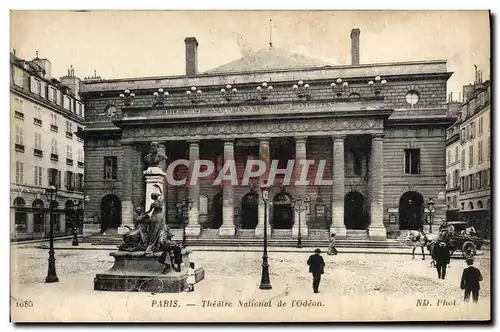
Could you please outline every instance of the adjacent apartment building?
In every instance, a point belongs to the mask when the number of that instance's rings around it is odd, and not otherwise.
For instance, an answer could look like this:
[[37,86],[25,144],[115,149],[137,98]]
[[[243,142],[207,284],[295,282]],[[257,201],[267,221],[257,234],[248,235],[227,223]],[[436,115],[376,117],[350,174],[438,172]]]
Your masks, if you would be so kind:
[[42,238],[49,234],[49,202],[44,190],[53,183],[58,189],[57,198],[52,204],[53,212],[52,219],[56,236],[72,233],[74,222],[77,230],[80,228],[83,211],[83,174],[84,164],[83,141],[73,133],[83,126],[84,106],[79,97],[80,79],[74,75],[74,68],[69,68],[67,75],[58,80],[51,76],[51,64],[49,60],[39,58],[38,53],[35,59],[28,61],[19,58],[12,52],[10,58],[10,109],[11,131],[10,168],[10,198],[11,240]]
[[460,117],[460,186],[459,211],[460,219],[471,223],[475,228],[488,237],[491,227],[491,122],[490,107],[491,93],[490,81],[476,83],[472,86],[463,87],[468,99],[462,106]]

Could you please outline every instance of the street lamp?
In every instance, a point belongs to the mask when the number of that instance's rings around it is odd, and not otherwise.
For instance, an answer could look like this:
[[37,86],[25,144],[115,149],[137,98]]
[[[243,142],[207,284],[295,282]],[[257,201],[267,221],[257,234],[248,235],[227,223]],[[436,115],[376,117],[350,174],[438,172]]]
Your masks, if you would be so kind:
[[370,80],[368,83],[370,87],[370,88],[376,96],[379,96],[385,87],[387,83],[387,80],[383,79],[379,76],[377,76],[373,79],[375,80]]
[[72,230],[73,234],[73,238],[72,245],[74,246],[78,246],[79,244],[78,240],[77,227],[77,213],[80,202],[77,200],[73,200],[73,228]]
[[[299,222],[298,227],[298,233],[297,248],[302,248],[301,228],[301,212],[306,210],[307,208],[308,199],[306,198],[305,202],[300,196],[293,201],[293,205],[297,212],[299,217],[298,222]],[[307,204],[302,204],[305,203]]]
[[193,205],[193,201],[185,199],[186,200],[181,200],[177,201],[176,206],[178,210],[180,213],[182,221],[182,231],[183,229],[182,238],[182,246],[186,248],[186,225],[188,218],[188,211],[190,211]]
[[297,97],[302,98],[310,99],[311,95],[309,89],[309,84],[305,83],[301,80],[300,80],[295,84],[294,84],[292,88],[296,93]]
[[349,84],[347,83],[349,82],[344,81],[340,78],[339,77],[336,81],[336,82],[331,83],[330,86],[332,90],[335,94],[337,98],[338,98],[342,97],[343,93],[347,90]]
[[50,225],[49,242],[49,250],[48,269],[48,273],[45,282],[48,283],[58,282],[59,280],[56,273],[55,261],[54,252],[54,243],[53,220],[53,204],[52,204],[55,200],[57,196],[57,189],[54,185],[50,185],[45,191],[46,196],[49,201],[49,215],[50,213],[49,220]]
[[135,97],[135,93],[131,92],[130,90],[126,89],[124,92],[119,95],[120,99],[121,99],[124,101],[124,105],[127,106],[133,105],[133,100]]
[[273,289],[270,283],[269,274],[269,268],[267,250],[267,206],[269,199],[269,194],[271,187],[265,184],[261,186],[261,191],[262,199],[264,203],[264,242],[262,267],[260,289],[266,290]]
[[428,202],[429,218],[429,232],[432,233],[432,213],[435,212],[434,206],[434,202],[433,198],[429,198]]

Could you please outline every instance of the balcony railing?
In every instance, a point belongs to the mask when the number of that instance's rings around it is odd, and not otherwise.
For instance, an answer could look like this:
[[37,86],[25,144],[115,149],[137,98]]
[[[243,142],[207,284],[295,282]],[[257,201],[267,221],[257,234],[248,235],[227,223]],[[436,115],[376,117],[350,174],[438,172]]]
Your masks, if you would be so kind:
[[66,138],[68,138],[72,139],[73,138],[73,134],[70,132],[66,131]]
[[57,133],[58,131],[58,126],[56,125],[51,125],[50,130]]
[[73,166],[73,159],[66,158],[66,165],[71,166]]
[[43,157],[43,151],[40,149],[35,148],[34,151],[34,156],[39,157]]
[[19,111],[15,111],[15,116],[17,119],[24,120],[24,113],[23,113]]
[[77,165],[79,168],[84,168],[84,163],[79,161],[78,160]]
[[58,161],[58,154],[51,153],[51,160],[54,161]]
[[35,118],[33,118],[33,123],[38,126],[42,126],[43,123],[41,119]]
[[15,147],[15,151],[19,152],[23,152],[24,154],[25,148],[23,144],[17,144],[16,142]]

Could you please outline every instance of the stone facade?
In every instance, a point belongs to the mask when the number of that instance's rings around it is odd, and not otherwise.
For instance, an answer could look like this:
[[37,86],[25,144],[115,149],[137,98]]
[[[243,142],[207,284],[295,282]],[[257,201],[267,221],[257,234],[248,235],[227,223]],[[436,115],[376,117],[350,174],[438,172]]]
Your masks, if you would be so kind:
[[[302,235],[314,236],[332,231],[343,237],[353,230],[360,231],[373,238],[399,235],[399,229],[425,228],[425,205],[428,198],[437,196],[445,191],[445,130],[451,123],[446,111],[446,82],[450,75],[444,61],[434,61],[328,67],[307,67],[254,71],[247,67],[238,72],[201,73],[196,75],[125,80],[103,80],[84,82],[82,89],[86,107],[85,148],[86,194],[91,196],[87,218],[95,211],[102,210],[102,198],[113,194],[121,204],[122,219],[131,214],[131,206],[122,203],[131,199],[133,205],[144,205],[143,157],[148,151],[148,142],[157,141],[163,145],[170,162],[179,159],[208,159],[220,164],[234,158],[240,179],[247,159],[276,160],[292,160],[311,159],[317,161],[308,171],[313,180],[320,160],[324,160],[324,180],[330,180],[333,184],[296,186],[283,184],[278,176],[270,192],[271,206],[268,213],[272,237],[297,237],[299,213],[302,224]],[[188,198],[196,202],[189,214],[190,236],[202,236],[207,233],[225,237],[262,236],[264,209],[258,188],[230,185],[212,186],[214,174],[195,187],[167,185],[167,221],[173,227],[179,224],[176,201]],[[105,179],[105,160],[116,157],[116,178]],[[306,212],[294,212],[290,202],[299,196],[308,199]],[[445,220],[445,198],[437,200],[434,220]],[[159,88],[168,90],[169,94],[160,104],[153,94]],[[305,94],[292,86],[299,80],[310,85]],[[188,175],[188,167],[180,166],[175,169],[178,179]],[[339,78],[348,83],[347,88],[331,87]],[[221,87],[231,91],[232,87],[238,88],[234,95],[222,94]],[[135,93],[135,97],[128,104],[126,91]],[[388,80],[381,88],[381,79]]]

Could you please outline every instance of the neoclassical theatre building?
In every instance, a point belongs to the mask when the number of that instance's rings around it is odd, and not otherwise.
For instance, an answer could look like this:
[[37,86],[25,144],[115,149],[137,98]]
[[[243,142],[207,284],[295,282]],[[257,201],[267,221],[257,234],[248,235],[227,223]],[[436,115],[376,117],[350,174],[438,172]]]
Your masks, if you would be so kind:
[[[447,117],[446,84],[452,73],[447,70],[446,61],[423,61],[370,64],[360,64],[359,28],[351,31],[351,65],[334,66],[271,46],[232,62],[202,73],[197,70],[198,41],[193,36],[185,39],[186,75],[107,80],[95,79],[84,81],[81,91],[86,107],[85,127],[81,134],[85,141],[85,194],[91,196],[84,213],[86,223],[111,234],[121,225],[132,223],[134,207],[145,205],[144,157],[155,140],[169,159],[160,165],[165,171],[174,160],[212,160],[216,171],[193,185],[174,186],[168,183],[165,189],[167,223],[173,228],[179,228],[181,218],[177,203],[185,199],[192,200],[186,231],[190,238],[262,237],[264,226],[264,208],[259,187],[260,179],[251,179],[250,185],[240,185],[247,160],[277,161],[278,173],[287,167],[287,161],[314,160],[308,171],[309,184],[286,183],[284,176],[279,174],[273,182],[269,200],[268,227],[273,238],[296,238],[299,232],[306,238],[328,238],[330,231],[341,237],[382,239],[399,236],[403,230],[429,228],[428,200],[433,198],[432,221],[434,230],[445,217],[445,130],[454,121]],[[235,160],[239,185],[226,182],[214,186],[215,176],[226,160]],[[175,180],[188,176],[188,166],[177,166],[174,172]],[[314,181],[317,174],[325,181],[319,184]],[[295,202],[302,197],[301,209]]]

